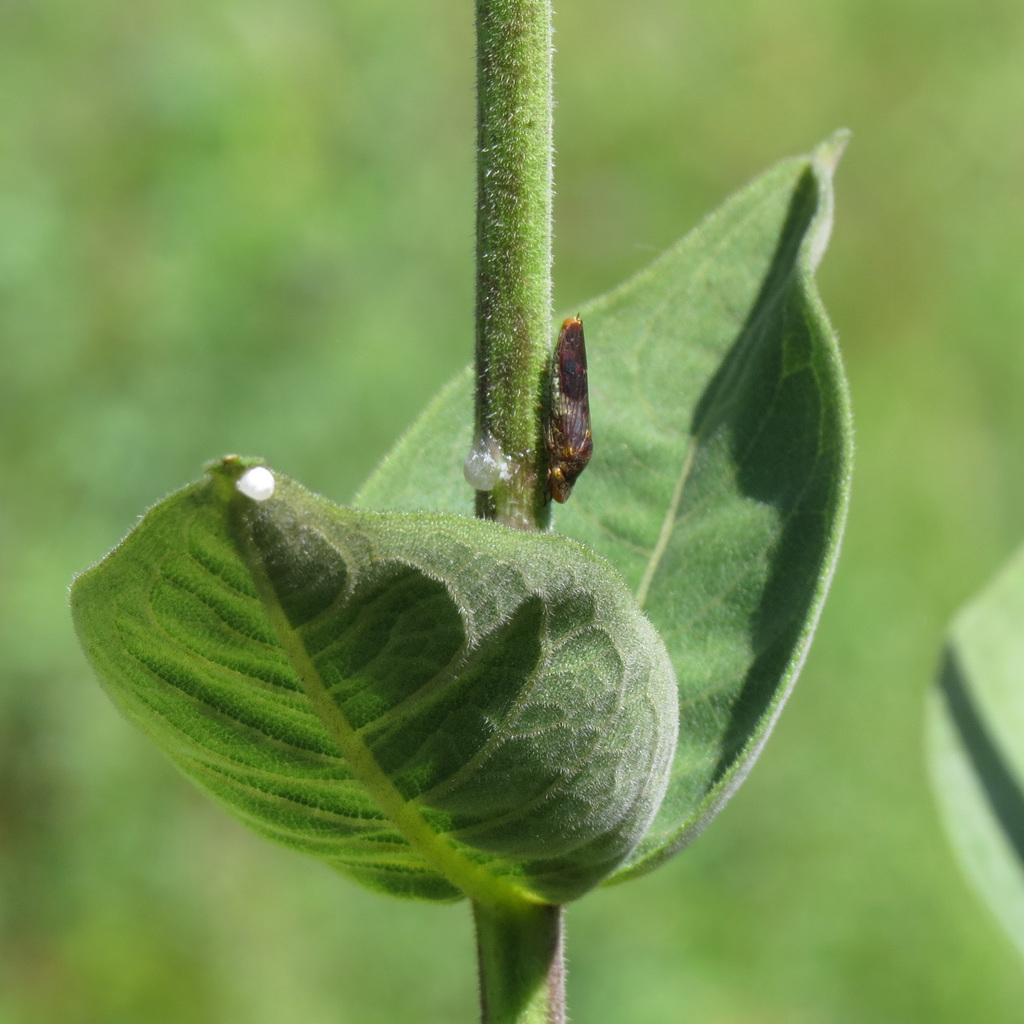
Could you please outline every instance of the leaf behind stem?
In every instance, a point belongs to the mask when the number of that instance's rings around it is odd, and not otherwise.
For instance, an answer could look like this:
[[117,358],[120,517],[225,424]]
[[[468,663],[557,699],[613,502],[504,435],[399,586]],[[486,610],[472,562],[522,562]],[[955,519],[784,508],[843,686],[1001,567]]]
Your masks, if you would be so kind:
[[[668,793],[652,826],[617,878],[645,873],[694,839],[735,791],[761,750],[802,665],[834,570],[848,502],[852,446],[851,413],[836,341],[814,286],[813,274],[827,243],[832,221],[832,174],[847,136],[842,132],[807,156],[784,161],[742,190],[651,266],[624,285],[580,309],[587,331],[594,455],[570,502],[554,516],[554,529],[589,546],[620,570],[664,639],[677,673],[680,705],[679,738]],[[462,460],[470,444],[471,374],[467,369],[439,394],[361,489],[354,502],[364,507],[448,510],[470,514],[472,494],[461,478]]]

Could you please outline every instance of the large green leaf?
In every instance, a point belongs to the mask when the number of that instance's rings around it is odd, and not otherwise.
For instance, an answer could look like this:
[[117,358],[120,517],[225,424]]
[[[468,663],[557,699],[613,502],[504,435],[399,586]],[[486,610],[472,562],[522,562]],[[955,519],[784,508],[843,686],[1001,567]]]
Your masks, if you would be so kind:
[[75,581],[71,601],[80,638],[113,699],[188,773],[260,833],[319,857],[371,887],[423,898],[530,899],[564,903],[599,882],[633,850],[661,802],[675,744],[676,685],[664,646],[614,569],[583,547],[562,537],[519,532],[461,516],[357,512],[341,509],[280,475],[271,496],[242,493],[253,463],[232,457],[211,468],[210,476],[159,503],[109,556]]
[[992,583],[957,615],[951,628],[937,686],[930,699],[928,713],[929,756],[934,784],[945,825],[966,873],[1024,955],[1024,547]]
[[[834,567],[847,504],[851,448],[850,410],[836,343],[812,281],[827,242],[832,220],[831,175],[846,138],[840,134],[811,155],[782,162],[735,196],[645,272],[581,310],[587,334],[595,455],[568,505],[557,510],[553,527],[603,555],[625,576],[666,642],[678,676],[681,711],[678,746],[668,795],[653,825],[619,877],[650,869],[695,837],[735,789],[760,751],[803,662]],[[366,483],[354,501],[364,507],[471,511],[473,497],[460,472],[471,438],[471,376],[468,370],[444,389]]]

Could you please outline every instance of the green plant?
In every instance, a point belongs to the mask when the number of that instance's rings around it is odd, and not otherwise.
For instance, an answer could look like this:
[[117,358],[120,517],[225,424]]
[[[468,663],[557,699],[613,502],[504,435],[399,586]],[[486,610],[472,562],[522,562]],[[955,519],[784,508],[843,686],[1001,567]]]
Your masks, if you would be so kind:
[[958,612],[950,628],[937,684],[929,698],[927,722],[929,759],[934,788],[948,835],[968,878],[1006,931],[1020,953],[1024,955],[1024,761],[1024,703],[1021,699],[1024,657],[1024,552],[1021,548],[990,583]]
[[[561,907],[596,885],[643,875],[694,839],[729,798],[760,751],[805,657],[835,562],[848,497],[850,414],[836,345],[812,282],[832,225],[831,177],[845,137],[777,166],[733,198],[645,273],[581,310],[591,342],[596,453],[578,492],[549,532],[548,455],[542,440],[550,407],[551,16],[547,0],[479,0],[478,265],[476,365],[442,391],[345,510],[250,459],[226,456],[201,480],[160,503],[104,561],[78,578],[72,593],[77,632],[113,700],[187,772],[258,832],[323,859],[343,873],[386,893],[434,900],[471,899],[477,928],[485,1022],[562,1021]],[[462,477],[467,450],[494,470],[473,495]]]

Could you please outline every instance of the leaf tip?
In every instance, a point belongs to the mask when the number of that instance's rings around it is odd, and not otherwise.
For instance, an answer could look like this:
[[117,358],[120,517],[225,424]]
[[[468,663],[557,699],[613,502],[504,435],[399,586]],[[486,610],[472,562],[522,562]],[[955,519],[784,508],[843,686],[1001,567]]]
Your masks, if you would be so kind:
[[203,466],[214,482],[217,495],[223,500],[229,500],[235,491],[255,501],[266,501],[273,495],[276,485],[276,479],[263,458],[245,457],[234,454],[228,454]]
[[818,182],[820,198],[820,207],[815,222],[807,236],[807,257],[812,274],[821,263],[830,240],[834,217],[834,203],[832,182],[835,171],[851,136],[850,130],[844,128],[837,131],[817,147],[810,155],[811,165]]
[[816,168],[828,179],[832,178],[852,135],[851,129],[841,128],[817,146],[811,155]]

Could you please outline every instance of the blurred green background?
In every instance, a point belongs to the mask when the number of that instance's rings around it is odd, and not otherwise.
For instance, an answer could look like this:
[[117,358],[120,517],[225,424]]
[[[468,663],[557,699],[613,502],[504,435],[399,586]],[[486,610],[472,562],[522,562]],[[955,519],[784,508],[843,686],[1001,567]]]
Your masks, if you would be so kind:
[[[471,356],[473,193],[472,5],[465,0],[0,0],[0,1023],[5,1024],[371,1024],[471,1022],[477,1013],[469,910],[405,904],[365,893],[318,864],[254,838],[183,780],[109,706],[75,645],[65,599],[70,575],[101,556],[153,501],[198,475],[202,461],[232,450],[261,455],[322,493],[344,501],[440,384]],[[563,315],[641,267],[761,168],[848,125],[855,135],[837,177],[838,221],[819,282],[844,347],[859,429],[854,495],[845,549],[815,645],[789,708],[749,781],[698,844],[646,880],[588,896],[569,913],[570,1008],[586,1024],[821,1024],[1022,1020],[1024,964],[961,880],[936,819],[923,762],[922,709],[947,619],[1024,536],[1024,9],[1018,0],[738,0],[734,2],[560,0],[557,12],[557,308]]]

